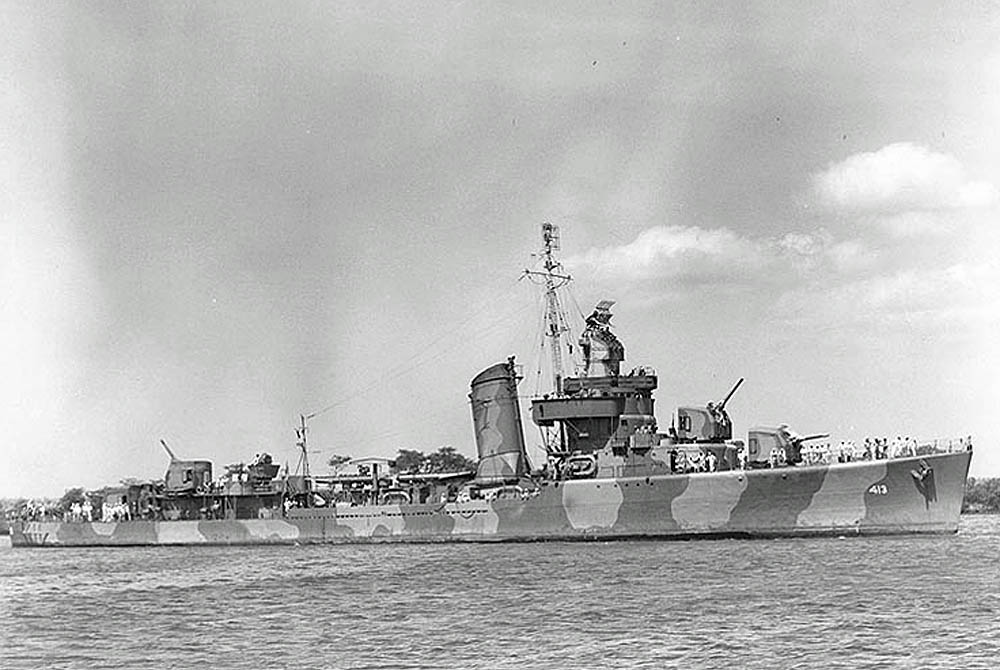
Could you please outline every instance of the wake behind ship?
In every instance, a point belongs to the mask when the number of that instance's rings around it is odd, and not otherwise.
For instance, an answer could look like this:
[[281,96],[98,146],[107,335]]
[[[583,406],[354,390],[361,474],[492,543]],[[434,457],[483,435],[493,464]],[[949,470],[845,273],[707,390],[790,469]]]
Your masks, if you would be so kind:
[[181,460],[163,443],[171,458],[164,480],[93,492],[63,519],[25,518],[12,524],[13,546],[90,546],[390,542],[503,541],[948,533],[956,532],[972,452],[971,442],[890,444],[880,441],[846,451],[817,446],[826,434],[800,436],[785,425],[750,427],[745,441],[736,439],[726,407],[743,379],[718,403],[678,408],[667,431],[661,430],[654,415],[655,372],[646,366],[624,371],[625,348],[611,328],[613,301],[601,301],[592,312],[577,343],[582,359],[571,374],[564,374],[564,361],[571,360],[560,290],[570,280],[553,253],[559,248],[558,227],[543,223],[542,270],[524,272],[544,287],[546,325],[553,375],[553,392],[531,400],[531,417],[542,438],[547,462],[533,467],[526,453],[518,389],[521,376],[514,358],[491,366],[472,378],[469,397],[478,456],[475,471],[431,472],[384,458],[346,462],[332,475],[311,475],[308,467],[305,416],[299,430],[301,474],[284,475],[265,453],[249,465],[228,466],[224,477],[214,478],[210,460]]

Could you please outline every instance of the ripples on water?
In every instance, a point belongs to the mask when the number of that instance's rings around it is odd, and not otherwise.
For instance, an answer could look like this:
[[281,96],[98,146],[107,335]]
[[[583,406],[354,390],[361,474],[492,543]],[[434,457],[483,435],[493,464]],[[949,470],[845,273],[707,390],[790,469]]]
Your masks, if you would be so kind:
[[510,668],[698,667],[798,668],[1000,668],[1000,517],[965,517],[958,536],[795,540],[507,544],[24,550],[0,549],[0,668]]

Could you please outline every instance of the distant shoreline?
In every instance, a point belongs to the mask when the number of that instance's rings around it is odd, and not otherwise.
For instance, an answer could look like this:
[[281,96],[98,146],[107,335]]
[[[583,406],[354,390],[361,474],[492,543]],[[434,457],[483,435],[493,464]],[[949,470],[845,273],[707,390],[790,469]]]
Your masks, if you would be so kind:
[[1000,478],[993,477],[989,478],[982,478],[968,477],[966,484],[966,488],[962,506],[962,514],[993,514],[1000,513]]

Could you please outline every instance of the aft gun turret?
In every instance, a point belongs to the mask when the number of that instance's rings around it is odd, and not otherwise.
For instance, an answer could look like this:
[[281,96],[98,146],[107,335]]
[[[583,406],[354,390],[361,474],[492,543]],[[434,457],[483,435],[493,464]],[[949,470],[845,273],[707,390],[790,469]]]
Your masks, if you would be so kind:
[[210,461],[204,460],[182,460],[177,457],[164,440],[160,439],[160,443],[169,455],[171,460],[164,478],[165,484],[165,491],[169,494],[185,494],[209,487],[212,480],[212,465]]

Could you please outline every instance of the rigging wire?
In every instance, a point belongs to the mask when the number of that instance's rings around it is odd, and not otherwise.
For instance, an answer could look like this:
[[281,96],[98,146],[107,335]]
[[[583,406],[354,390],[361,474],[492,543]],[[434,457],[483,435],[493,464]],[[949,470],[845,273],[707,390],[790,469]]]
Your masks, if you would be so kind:
[[[409,434],[413,433],[412,429],[406,427],[402,427],[371,434],[366,434],[363,439],[351,442],[351,445],[358,446],[380,446],[376,443],[387,441]],[[436,424],[435,420],[452,413],[456,411],[453,405],[445,407],[440,407],[436,410],[428,411],[422,413],[423,418],[430,419],[429,423]],[[413,395],[414,400],[419,396]]]
[[[315,418],[372,392],[386,383],[412,371],[416,368],[436,360],[451,353],[451,348],[441,345],[446,344],[444,335],[422,342],[419,353],[409,357],[406,361],[395,366],[360,390],[352,391],[351,395],[332,402],[317,410],[306,415],[307,419]],[[498,326],[512,319],[518,314],[526,310],[530,306],[522,304],[502,315],[485,326],[479,333],[484,334],[492,333]],[[451,331],[455,336],[462,335],[462,339],[468,339],[459,327]],[[462,324],[466,325],[473,321],[471,317]]]
[[[575,294],[572,290],[571,286],[567,286],[565,291],[569,298],[579,317],[579,324],[586,324],[586,318],[583,313],[576,298]],[[570,358],[573,363],[576,373],[579,373],[583,366],[578,361],[577,355],[575,355],[571,352]],[[569,324],[567,318],[567,329],[570,341],[573,341],[573,328]],[[580,327],[585,328],[585,326]]]
[[[385,441],[408,434],[412,433],[411,429],[404,427],[402,428],[392,429],[369,435],[365,435],[363,441],[354,441],[350,444],[357,446],[369,446],[374,445],[378,446],[376,443],[380,441]],[[431,419],[436,419],[452,413],[455,411],[454,407],[448,406],[432,411],[423,413],[424,418]],[[515,396],[518,400],[534,400],[537,396],[525,394],[519,394]],[[471,407],[472,401],[468,400],[466,404]],[[317,453],[317,450],[310,450],[310,453]],[[288,450],[293,449],[289,446]]]
[[536,293],[536,312],[538,315],[538,323],[532,349],[534,357],[533,363],[533,367],[536,371],[535,390],[536,395],[540,394],[542,374],[542,362],[544,357],[545,325],[545,315],[542,306],[542,298],[540,294]]
[[[491,301],[484,303],[480,309],[472,312],[457,326],[450,326],[439,335],[432,336],[420,344],[421,350],[393,367],[363,388],[327,404],[321,408],[306,415],[307,420],[318,417],[367,395],[384,386],[389,382],[452,353],[453,349],[449,344],[454,340],[461,342],[470,340],[466,333],[469,325],[480,320],[483,315],[492,309],[495,303]],[[546,319],[545,311],[541,307],[545,296],[535,292],[535,307],[540,319],[536,336],[538,346],[534,348],[537,362],[535,398],[541,393],[544,352],[546,345],[545,323]],[[476,331],[479,336],[490,334],[502,325],[507,325],[518,315],[530,307],[530,303],[523,303],[516,308],[508,311]],[[574,294],[569,288],[570,277],[566,274],[556,288],[565,290],[581,319],[585,319]],[[366,436],[366,441],[354,444],[365,445],[384,438],[405,434],[407,429],[399,429]],[[559,318],[561,325],[572,341],[572,332],[560,301]],[[541,254],[532,254],[533,261],[532,265],[536,270],[545,257]],[[449,407],[424,416],[437,417],[454,411]],[[569,354],[573,367],[578,369],[571,343],[569,343]],[[518,282],[530,274],[526,271],[518,276]],[[511,290],[500,296],[502,297],[514,295]],[[557,260],[557,270],[563,271]],[[561,340],[554,345],[561,347]],[[532,396],[517,396],[523,398]]]
[[581,309],[577,300],[575,294],[572,290],[571,287],[567,286],[566,291],[570,298],[576,311],[580,318],[581,322],[586,322],[586,317]]
[[[482,317],[490,311],[494,303],[485,301],[477,310],[468,311],[466,317],[456,325],[443,325],[438,333],[431,335],[429,339],[433,342],[438,342],[450,334],[459,335],[469,325],[474,322],[480,321]],[[507,290],[499,293],[499,298],[513,298],[520,294],[512,289],[520,278],[520,274],[517,278],[511,279],[507,271],[489,273],[482,275],[490,279],[496,278],[497,282],[489,281],[490,285],[497,283],[502,276],[506,275],[508,280],[506,286]],[[326,379],[337,377],[342,371],[334,370],[327,375]]]
[[[538,295],[539,311],[539,321],[536,352],[537,356],[536,362],[536,394],[541,392],[545,348],[552,345],[546,343],[545,321],[546,315],[541,306],[542,297]],[[577,359],[578,353],[573,347],[574,337],[574,328],[564,312],[562,320],[568,342],[568,352],[569,360],[573,366],[574,374],[579,372],[580,366]],[[568,283],[559,289],[569,295],[571,301],[582,323],[587,321]]]
[[[436,334],[432,334],[428,339],[432,342],[439,342],[445,338],[450,334],[459,335],[463,333],[465,328],[473,322],[481,320],[482,316],[488,312],[492,307],[492,303],[486,303],[482,304],[478,310],[471,311],[458,325],[443,325],[441,329]],[[509,290],[500,296],[510,298],[516,296],[514,291]],[[338,373],[337,371],[329,373],[328,378],[335,377]],[[511,282],[508,288],[512,287],[516,280]]]

